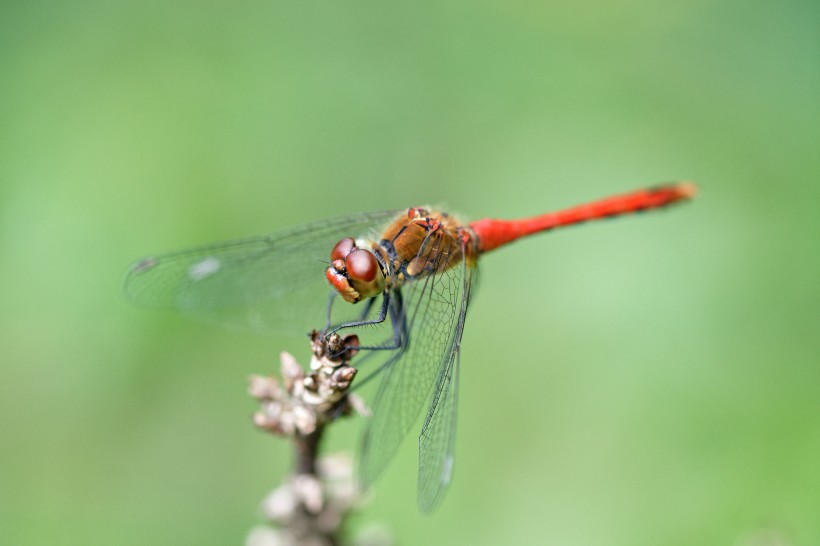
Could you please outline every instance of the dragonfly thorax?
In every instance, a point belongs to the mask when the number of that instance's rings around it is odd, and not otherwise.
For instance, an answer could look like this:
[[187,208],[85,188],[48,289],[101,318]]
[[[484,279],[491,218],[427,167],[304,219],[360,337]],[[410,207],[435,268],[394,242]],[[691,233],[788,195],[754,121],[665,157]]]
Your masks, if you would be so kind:
[[331,263],[326,272],[326,276],[331,285],[336,289],[343,299],[350,303],[356,303],[364,299],[374,297],[384,292],[385,286],[385,273],[383,264],[377,258],[373,251],[365,248],[360,248],[355,240],[349,237],[341,240],[336,244],[331,252]]

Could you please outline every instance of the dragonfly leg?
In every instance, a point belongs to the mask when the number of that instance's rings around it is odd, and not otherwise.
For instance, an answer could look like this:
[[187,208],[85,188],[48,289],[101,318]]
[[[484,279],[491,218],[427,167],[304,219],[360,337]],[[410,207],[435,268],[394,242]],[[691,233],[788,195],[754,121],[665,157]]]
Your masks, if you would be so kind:
[[377,298],[369,298],[365,303],[362,313],[360,314],[359,321],[364,322],[366,318],[372,309],[375,302]]
[[[349,322],[330,328],[326,328],[325,333],[326,339],[332,334],[340,329],[379,324],[385,321],[389,310],[391,317],[391,323],[395,324],[394,317],[393,307],[389,293],[385,293],[378,317],[373,320],[364,320],[372,308],[375,298],[369,299],[359,321]],[[396,331],[394,326],[393,343],[374,346],[357,346],[355,350],[359,351],[363,350],[370,351],[395,350],[401,346],[401,341],[397,336]],[[367,358],[359,358],[359,363]],[[396,301],[401,301],[400,294]],[[369,356],[375,353],[369,353]]]
[[407,332],[406,322],[404,319],[404,312],[401,293],[396,291],[389,307],[390,321],[393,328],[393,335],[391,339],[382,344],[374,346],[364,346],[358,347],[358,350],[369,350],[373,351],[388,350],[395,350],[403,347]]
[[332,326],[332,309],[335,299],[338,294],[337,290],[332,290],[326,307],[326,323],[323,331],[329,334],[334,332],[339,329],[348,326],[348,324],[353,325],[364,323],[367,316],[371,311],[375,301],[375,298],[368,298],[363,307],[363,310],[357,322],[347,323],[334,328]]
[[393,364],[401,357],[407,347],[408,336],[409,332],[402,302],[401,292],[397,292],[394,300],[396,303],[392,306],[390,311],[394,332],[392,345],[385,345],[374,347],[361,347],[358,349],[369,349],[373,351],[357,361],[357,367],[361,369],[361,366],[365,360],[374,355],[380,350],[396,350],[395,354],[391,355],[388,359],[361,379],[356,381],[352,389],[353,390],[360,388]]
[[331,322],[332,310],[333,304],[338,293],[336,290],[332,290],[330,294],[326,308],[326,324],[324,330],[326,331],[331,328],[332,320]]
[[[390,303],[390,292],[384,292],[382,304],[377,318],[372,320],[358,320],[345,323],[332,327],[328,327],[325,332],[326,338],[332,334],[342,329],[379,324],[385,321]],[[362,318],[366,316],[372,306],[372,297],[370,302],[368,300],[368,305],[365,309]]]
[[[362,356],[357,359],[357,365],[360,365],[380,351],[394,351],[398,349],[400,354],[406,344],[407,331],[402,302],[402,297],[400,292],[396,292],[393,297],[388,299],[388,311],[391,324],[393,328],[393,332],[392,336],[380,344],[373,346],[357,346],[356,351],[369,351],[366,355]],[[375,321],[364,321],[360,324],[369,324]],[[341,324],[337,329],[346,326]],[[333,333],[334,329],[329,333]]]

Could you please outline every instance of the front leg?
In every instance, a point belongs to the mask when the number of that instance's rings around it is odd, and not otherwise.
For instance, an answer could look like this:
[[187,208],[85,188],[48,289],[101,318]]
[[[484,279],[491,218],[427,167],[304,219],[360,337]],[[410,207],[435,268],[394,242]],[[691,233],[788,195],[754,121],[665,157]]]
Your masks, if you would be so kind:
[[373,346],[360,346],[358,350],[365,350],[378,351],[402,349],[404,346],[409,334],[407,324],[405,318],[405,312],[401,291],[397,290],[393,294],[393,298],[391,299],[389,309],[390,319],[393,329],[392,340],[388,340],[384,344]]
[[409,340],[409,330],[406,318],[405,310],[401,293],[398,290],[394,295],[393,305],[391,305],[390,316],[393,327],[393,336],[392,345],[383,345],[372,347],[358,347],[359,350],[365,350],[369,349],[372,351],[357,361],[357,367],[361,369],[363,362],[374,355],[381,354],[375,351],[394,350],[398,350],[392,355],[376,369],[371,371],[364,377],[358,378],[353,389],[357,390],[374,378],[393,365],[401,356],[407,348]]
[[342,329],[379,324],[385,321],[387,315],[390,302],[390,292],[385,291],[383,295],[383,301],[377,318],[372,320],[363,320],[369,312],[373,304],[374,298],[369,299],[360,320],[343,323],[334,327],[327,329],[325,333],[326,338],[332,334]]
[[332,321],[331,322],[333,304],[337,295],[338,295],[338,291],[332,290],[330,294],[326,308],[326,323],[324,331],[328,331],[331,327]]

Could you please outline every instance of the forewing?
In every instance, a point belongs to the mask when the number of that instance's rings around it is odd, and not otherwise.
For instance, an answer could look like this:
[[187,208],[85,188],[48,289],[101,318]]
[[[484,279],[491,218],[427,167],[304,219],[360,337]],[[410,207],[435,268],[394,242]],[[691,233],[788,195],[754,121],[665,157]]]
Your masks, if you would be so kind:
[[362,237],[379,239],[381,228],[397,215],[396,210],[345,217],[303,225],[268,236],[226,242],[143,259],[132,266],[125,280],[125,292],[133,301],[151,306],[175,309],[194,318],[242,329],[300,335],[325,325],[325,308],[331,290],[325,277],[331,249],[342,237]]
[[[365,434],[360,464],[359,480],[365,489],[373,484],[392,458],[406,433],[413,424],[436,386],[444,375],[450,376],[454,359],[460,342],[469,291],[466,265],[462,263],[440,273],[422,278],[403,287],[405,317],[409,334],[401,351],[385,363],[382,379],[372,405],[372,415]],[[438,394],[435,404],[439,404],[444,400],[454,403],[456,396]],[[432,406],[428,413],[435,410]]]

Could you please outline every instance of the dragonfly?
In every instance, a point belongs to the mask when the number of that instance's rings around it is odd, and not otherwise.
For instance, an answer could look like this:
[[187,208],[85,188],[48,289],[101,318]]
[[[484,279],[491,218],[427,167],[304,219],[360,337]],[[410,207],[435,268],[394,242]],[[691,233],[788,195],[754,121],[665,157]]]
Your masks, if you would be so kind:
[[[131,267],[125,281],[125,293],[137,303],[179,310],[184,315],[234,328],[297,335],[313,330],[319,320],[325,321],[324,335],[347,329],[361,331],[387,324],[391,326],[373,346],[358,345],[357,350],[370,350],[357,367],[366,359],[374,360],[370,377],[380,377],[360,450],[358,478],[363,489],[370,488],[381,475],[424,410],[418,441],[417,503],[422,513],[431,513],[440,505],[453,476],[460,351],[467,313],[477,277],[477,263],[482,255],[526,236],[576,224],[664,207],[693,198],[698,188],[691,182],[676,182],[620,194],[559,211],[517,220],[483,219],[467,223],[445,212],[422,207],[353,215],[310,223],[266,236],[230,241],[144,258]],[[335,304],[338,299],[359,306]]]

